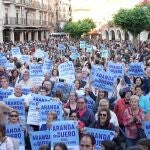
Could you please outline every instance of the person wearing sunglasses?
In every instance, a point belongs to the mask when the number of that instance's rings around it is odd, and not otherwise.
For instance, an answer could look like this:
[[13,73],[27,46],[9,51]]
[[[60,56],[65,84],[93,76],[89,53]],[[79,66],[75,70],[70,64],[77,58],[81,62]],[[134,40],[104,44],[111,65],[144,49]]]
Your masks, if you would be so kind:
[[98,115],[98,120],[91,124],[90,127],[100,129],[111,130],[115,131],[115,128],[114,124],[110,123],[111,115],[109,110],[105,108],[103,108],[99,110]]
[[9,117],[9,124],[16,124],[20,123],[19,116],[19,114],[17,110],[12,110]]

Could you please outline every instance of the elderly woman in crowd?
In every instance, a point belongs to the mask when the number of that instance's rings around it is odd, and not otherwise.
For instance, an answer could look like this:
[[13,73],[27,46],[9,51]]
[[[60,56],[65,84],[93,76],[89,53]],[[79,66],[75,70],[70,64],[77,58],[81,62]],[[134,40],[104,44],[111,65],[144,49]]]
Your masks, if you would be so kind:
[[142,127],[142,123],[144,120],[144,113],[140,107],[139,106],[139,97],[135,95],[133,95],[132,97],[131,95],[130,105],[131,106],[127,108],[124,113],[123,120],[123,121],[125,128],[126,141],[127,147],[130,147],[136,145],[136,143],[138,136],[138,129],[141,129]]

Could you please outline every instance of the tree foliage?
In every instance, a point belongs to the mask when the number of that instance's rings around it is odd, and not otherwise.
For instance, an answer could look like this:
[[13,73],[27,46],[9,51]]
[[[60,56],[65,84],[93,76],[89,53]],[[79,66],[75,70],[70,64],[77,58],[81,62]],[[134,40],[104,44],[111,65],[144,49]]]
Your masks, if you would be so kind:
[[96,27],[92,19],[87,19],[89,18],[81,20],[80,20],[77,22],[67,22],[64,27],[64,32],[70,33],[71,38],[72,37],[76,37],[74,38],[80,37],[83,33],[87,33],[92,29]]
[[119,10],[117,14],[114,15],[113,20],[114,24],[119,26],[123,29],[128,31],[134,36],[136,36],[145,29],[149,26],[150,26],[150,22],[149,18],[150,13],[150,9],[145,6],[146,8],[146,9],[142,6],[137,6],[131,9],[123,9]]

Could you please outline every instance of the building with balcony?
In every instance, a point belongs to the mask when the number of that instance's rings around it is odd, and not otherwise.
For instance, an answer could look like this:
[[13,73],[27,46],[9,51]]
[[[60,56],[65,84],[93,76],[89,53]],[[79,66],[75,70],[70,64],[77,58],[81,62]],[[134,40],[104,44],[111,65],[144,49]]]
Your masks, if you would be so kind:
[[56,25],[56,0],[1,0],[0,3],[0,42],[6,42],[10,41],[14,42],[15,41],[19,41],[38,40],[43,40],[49,36],[49,32],[54,32],[54,28]]
[[57,16],[56,14],[57,20],[57,31],[61,31],[63,28],[65,23],[71,20],[72,16],[71,4],[71,0],[57,0]]

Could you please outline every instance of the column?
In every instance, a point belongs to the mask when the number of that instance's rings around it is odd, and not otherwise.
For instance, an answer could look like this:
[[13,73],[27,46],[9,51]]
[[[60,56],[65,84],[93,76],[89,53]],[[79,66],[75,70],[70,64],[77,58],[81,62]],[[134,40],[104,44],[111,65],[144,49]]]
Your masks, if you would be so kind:
[[41,31],[41,41],[44,41],[44,31]]
[[34,36],[34,40],[38,41],[38,31],[35,31]]
[[24,42],[24,32],[20,32],[20,41],[23,42]]
[[31,32],[28,32],[28,41],[32,40],[31,37]]
[[46,39],[49,39],[49,31],[46,31]]
[[14,44],[14,30],[15,29],[11,28],[10,35],[10,39]]
[[0,27],[0,43],[4,42],[3,41],[3,29],[1,25]]

